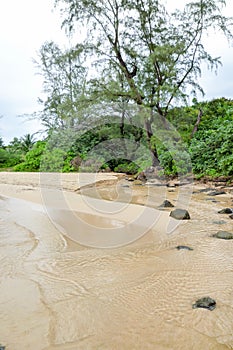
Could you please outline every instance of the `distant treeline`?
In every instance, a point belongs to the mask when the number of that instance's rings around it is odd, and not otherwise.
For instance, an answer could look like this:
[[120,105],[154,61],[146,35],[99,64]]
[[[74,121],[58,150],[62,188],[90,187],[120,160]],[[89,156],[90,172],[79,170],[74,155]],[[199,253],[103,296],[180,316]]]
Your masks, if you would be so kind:
[[[0,138],[0,170],[19,171],[59,171],[63,172],[84,171],[113,171],[134,174],[152,165],[152,161],[145,157],[145,150],[148,149],[147,133],[145,128],[138,126],[132,121],[121,123],[110,122],[109,120],[80,133],[77,129],[72,135],[72,142],[68,143],[69,134],[66,134],[66,130],[50,130],[47,136],[40,140],[35,140],[35,136],[28,134],[21,138],[14,138],[8,145],[4,145]],[[212,177],[225,176],[233,176],[233,101],[225,98],[220,98],[205,102],[198,102],[194,100],[192,106],[177,107],[170,109],[167,115],[167,119],[174,128],[167,126],[154,133],[149,147],[156,148],[161,172],[168,176],[175,176],[192,172],[199,178],[206,176]],[[60,135],[65,135],[62,144]],[[127,141],[131,144],[125,149]],[[116,144],[114,140],[123,140]]]

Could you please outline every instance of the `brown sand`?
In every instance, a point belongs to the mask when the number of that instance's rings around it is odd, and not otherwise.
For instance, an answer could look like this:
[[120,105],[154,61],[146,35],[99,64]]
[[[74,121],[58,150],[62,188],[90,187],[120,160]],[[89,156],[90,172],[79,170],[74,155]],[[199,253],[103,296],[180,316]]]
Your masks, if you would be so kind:
[[[190,192],[204,186],[190,185],[172,188],[134,185],[111,174],[98,174],[97,178],[89,174],[56,174],[0,173],[0,216],[0,342],[8,350],[47,350],[58,349],[81,350],[182,349],[220,350],[233,348],[233,242],[215,239],[211,235],[219,230],[232,231],[233,221],[226,215],[221,215],[216,212],[223,207],[232,206],[232,194],[210,197],[205,193],[194,193],[190,199]],[[192,220],[181,222],[179,226],[168,217],[171,209],[155,210],[165,198],[171,200],[176,207],[188,207]],[[193,309],[192,304],[202,296],[209,296],[217,301],[216,310]],[[194,251],[176,250],[176,245],[186,245],[192,247]],[[94,248],[100,241],[116,248]],[[97,186],[85,186],[99,180],[105,180]],[[73,192],[81,187],[81,191]]]

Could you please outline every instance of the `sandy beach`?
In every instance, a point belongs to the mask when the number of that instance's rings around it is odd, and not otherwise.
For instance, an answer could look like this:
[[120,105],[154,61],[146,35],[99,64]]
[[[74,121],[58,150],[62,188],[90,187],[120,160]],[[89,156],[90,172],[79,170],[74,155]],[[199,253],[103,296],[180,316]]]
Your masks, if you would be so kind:
[[[222,208],[233,207],[233,192],[231,188],[220,195],[212,196],[206,185],[188,183],[182,186],[158,186],[152,183],[146,185],[126,180],[124,176],[103,173],[95,174],[0,173],[0,335],[0,344],[11,350],[33,349],[38,350],[132,350],[150,349],[155,350],[216,350],[233,349],[233,240],[218,239],[211,236],[220,230],[233,232],[233,220],[227,215],[218,213]],[[212,297],[216,302],[216,308],[212,311],[202,308],[193,309],[192,305],[201,297]],[[171,210],[177,208],[187,209],[192,219],[180,221],[169,217]],[[160,208],[161,204],[166,198],[174,204],[174,208]],[[177,249],[181,245],[192,249]]]

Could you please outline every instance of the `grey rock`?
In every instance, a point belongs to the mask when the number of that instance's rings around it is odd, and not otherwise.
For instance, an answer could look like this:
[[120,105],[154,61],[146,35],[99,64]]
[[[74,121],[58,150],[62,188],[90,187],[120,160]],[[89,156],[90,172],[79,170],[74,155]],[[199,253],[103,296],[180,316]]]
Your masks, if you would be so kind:
[[213,221],[213,224],[216,224],[221,225],[226,223],[227,222],[223,220],[219,220],[217,221]]
[[188,246],[182,245],[180,245],[175,248],[178,250],[184,250],[193,251],[193,248],[192,248]]
[[170,208],[175,206],[169,201],[167,200],[163,200],[165,201],[158,207],[165,208]]
[[170,214],[170,216],[178,220],[189,220],[190,218],[189,212],[187,210],[183,209],[177,209],[173,210]]
[[200,189],[199,191],[200,193],[212,191],[215,189],[213,188],[203,188],[205,189]]
[[6,349],[5,346],[0,345],[0,350],[5,350]]
[[216,301],[213,299],[209,297],[204,297],[198,300],[192,305],[193,309],[200,308],[204,308],[209,310],[212,311],[216,308]]
[[218,213],[221,214],[231,214],[232,213],[232,209],[230,208],[226,208],[219,210]]
[[227,193],[224,191],[214,191],[212,192],[211,192],[207,195],[211,196],[215,196],[225,194]]
[[214,233],[212,237],[218,238],[221,239],[229,240],[233,239],[233,233],[225,231],[218,231],[215,235]]

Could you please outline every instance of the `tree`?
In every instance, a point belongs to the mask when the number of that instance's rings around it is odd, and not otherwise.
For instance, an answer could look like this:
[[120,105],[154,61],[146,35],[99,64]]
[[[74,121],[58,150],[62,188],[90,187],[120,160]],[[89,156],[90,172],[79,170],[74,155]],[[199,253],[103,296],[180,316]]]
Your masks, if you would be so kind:
[[4,142],[1,136],[0,139],[0,148],[3,148],[4,146]]
[[[77,41],[77,47],[82,49],[98,69],[90,81],[99,95],[105,96],[108,90],[108,99],[115,100],[122,97],[137,104],[143,117],[149,145],[153,134],[152,126],[156,122],[160,127],[169,128],[166,120],[166,116],[171,105],[178,100],[186,101],[190,93],[195,95],[197,91],[204,92],[196,80],[201,73],[201,65],[204,61],[210,69],[216,69],[220,63],[219,57],[213,57],[206,49],[203,44],[203,36],[211,29],[220,30],[231,41],[232,19],[222,15],[221,11],[225,4],[225,0],[201,0],[190,2],[181,10],[170,13],[160,0],[108,0],[104,2],[100,0],[55,0],[56,7],[60,5],[64,18],[63,25],[74,37],[76,29],[86,28],[87,34],[85,38]],[[156,149],[154,151],[155,160],[157,156]]]
[[20,140],[20,148],[25,154],[30,151],[35,143],[36,142],[34,138],[34,134],[27,134],[23,136]]
[[46,100],[39,99],[39,101],[43,106],[43,110],[40,114],[40,118],[42,122],[48,129],[68,126],[73,127],[78,116],[78,108],[79,102],[83,94],[83,88],[85,84],[85,76],[86,72],[85,67],[81,65],[79,52],[77,48],[75,50],[71,48],[63,51],[53,42],[46,42],[40,49],[38,56],[38,61],[35,60],[34,62],[39,70],[39,74],[43,75],[44,81],[44,91],[47,95]]

